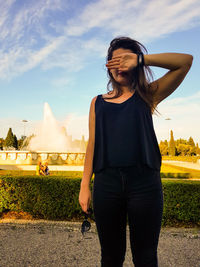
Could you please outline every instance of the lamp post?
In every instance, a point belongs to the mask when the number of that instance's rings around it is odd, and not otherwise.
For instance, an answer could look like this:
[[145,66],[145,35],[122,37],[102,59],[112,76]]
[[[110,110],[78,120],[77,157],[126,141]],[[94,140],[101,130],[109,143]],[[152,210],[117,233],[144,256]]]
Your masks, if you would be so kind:
[[[168,120],[168,121],[172,119],[168,117],[169,118],[164,119],[167,120]],[[170,142],[170,133],[169,134],[169,144]],[[168,128],[169,132],[170,132],[169,126],[168,124]],[[169,153],[169,151],[167,152]],[[170,154],[168,154],[168,155],[169,155]]]
[[25,126],[28,121],[26,120],[22,120],[22,121],[24,124],[24,139],[25,137]]
[[[167,117],[169,118],[164,119],[167,120],[171,120],[171,118]],[[169,125],[167,126],[169,127]],[[169,129],[169,130],[170,130],[171,129]]]

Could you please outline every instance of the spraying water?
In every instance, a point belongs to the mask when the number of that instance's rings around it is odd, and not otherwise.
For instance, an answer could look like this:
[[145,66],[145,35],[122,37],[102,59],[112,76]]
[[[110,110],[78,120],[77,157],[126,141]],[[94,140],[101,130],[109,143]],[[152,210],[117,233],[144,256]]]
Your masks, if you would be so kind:
[[42,126],[38,130],[38,132],[35,137],[31,138],[30,142],[27,148],[28,150],[33,151],[42,151],[61,152],[71,152],[72,150],[71,146],[70,145],[70,141],[66,133],[63,129],[58,123],[55,118],[48,103],[44,103],[44,114]]

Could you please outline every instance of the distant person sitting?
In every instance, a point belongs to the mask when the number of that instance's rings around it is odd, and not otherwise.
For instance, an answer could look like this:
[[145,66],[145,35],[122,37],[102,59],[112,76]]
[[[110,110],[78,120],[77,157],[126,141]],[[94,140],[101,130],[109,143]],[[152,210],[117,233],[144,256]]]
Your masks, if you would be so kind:
[[43,171],[44,166],[42,165],[41,161],[39,161],[37,166],[36,167],[36,175],[45,175],[44,170]]
[[45,162],[44,166],[43,167],[44,175],[49,175],[50,174],[49,171],[48,162]]

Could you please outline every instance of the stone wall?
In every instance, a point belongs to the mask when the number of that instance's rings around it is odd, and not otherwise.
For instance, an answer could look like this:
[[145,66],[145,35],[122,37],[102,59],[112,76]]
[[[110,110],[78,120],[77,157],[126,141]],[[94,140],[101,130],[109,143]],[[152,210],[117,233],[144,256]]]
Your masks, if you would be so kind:
[[49,165],[84,165],[85,153],[77,153],[53,152],[39,151],[35,152],[25,151],[0,151],[0,165],[37,165],[38,161],[45,162],[47,161]]

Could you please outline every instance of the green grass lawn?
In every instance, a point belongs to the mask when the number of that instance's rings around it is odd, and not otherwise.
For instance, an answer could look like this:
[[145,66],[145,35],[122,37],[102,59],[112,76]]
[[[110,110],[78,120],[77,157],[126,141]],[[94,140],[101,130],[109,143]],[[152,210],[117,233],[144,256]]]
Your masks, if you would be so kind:
[[[173,174],[182,173],[189,173],[189,177],[192,178],[200,178],[200,171],[186,168],[178,166],[175,166],[163,163],[161,167],[161,173],[175,173]],[[51,166],[49,166],[50,170],[50,175],[61,176],[71,177],[78,178],[82,178],[83,171],[51,171]],[[16,170],[0,170],[0,175],[22,176],[33,175],[35,175],[35,171]]]
[[[35,171],[19,170],[0,170],[0,175],[4,175],[19,176],[36,175],[36,173]],[[50,171],[50,175],[63,176],[67,176],[76,178],[77,177],[82,177],[82,173],[84,172],[80,171]],[[48,167],[51,168],[51,166]]]
[[171,165],[169,164],[165,164],[163,163],[161,167],[161,173],[189,173],[189,177],[192,178],[198,178],[199,180],[200,176],[200,170],[191,169],[178,166]]

